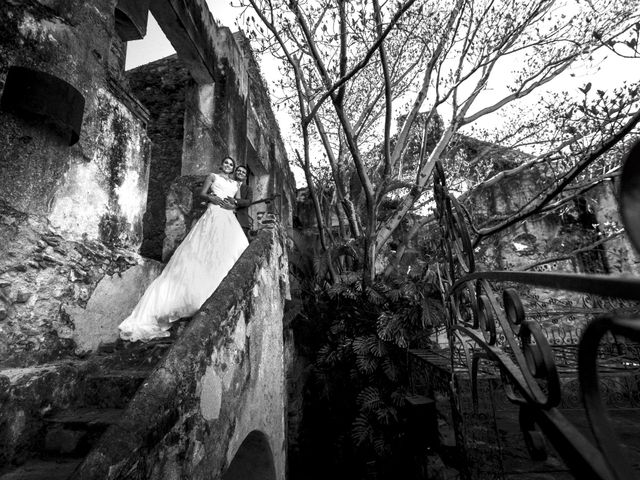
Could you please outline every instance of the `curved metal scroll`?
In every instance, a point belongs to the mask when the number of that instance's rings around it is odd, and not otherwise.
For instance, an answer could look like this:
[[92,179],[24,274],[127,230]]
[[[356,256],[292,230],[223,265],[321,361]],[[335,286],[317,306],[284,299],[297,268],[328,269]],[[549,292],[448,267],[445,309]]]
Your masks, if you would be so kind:
[[[473,353],[473,359],[468,366],[472,381],[473,403],[477,405],[477,380],[480,360],[489,361],[499,368],[507,398],[520,407],[520,425],[527,448],[533,459],[545,459],[545,442],[540,428],[578,478],[628,480],[636,478],[609,423],[599,390],[597,362],[600,341],[607,332],[640,341],[640,321],[603,317],[590,322],[579,345],[579,376],[586,410],[597,445],[593,445],[560,413],[561,384],[552,349],[537,321],[526,319],[524,308],[515,289],[504,290],[501,304],[489,280],[504,281],[584,292],[594,292],[629,299],[640,299],[640,281],[635,279],[567,274],[554,274],[534,272],[477,272],[473,252],[460,205],[448,191],[442,166],[438,163],[435,170],[434,186],[436,203],[448,268],[438,268],[449,315],[447,325],[451,332],[448,336],[452,343],[461,335],[471,340],[481,351]],[[640,142],[628,156],[624,169],[622,188],[622,211],[629,234],[636,245],[640,245]],[[502,346],[496,342],[500,335]]]
[[578,358],[579,370],[579,377],[583,400],[593,435],[606,458],[610,469],[615,473],[617,479],[626,479],[637,478],[632,469],[625,455],[620,451],[618,438],[609,420],[600,392],[597,362],[599,352],[598,347],[601,339],[608,333],[629,338],[635,341],[640,341],[639,319],[622,319],[604,315],[589,324],[585,330],[579,346]]

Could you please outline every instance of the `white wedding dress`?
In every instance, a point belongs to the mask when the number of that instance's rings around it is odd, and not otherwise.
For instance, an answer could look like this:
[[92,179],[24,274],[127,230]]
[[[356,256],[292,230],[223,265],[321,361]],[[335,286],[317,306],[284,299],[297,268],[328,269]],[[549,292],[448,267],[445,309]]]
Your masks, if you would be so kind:
[[[178,247],[160,275],[148,288],[131,314],[119,326],[121,339],[132,341],[145,341],[155,338],[169,336],[170,322],[181,318],[193,316],[216,289],[248,245],[248,241],[233,212],[216,205],[209,204],[205,212]],[[210,191],[221,198],[234,197],[238,188],[237,182],[215,174]]]

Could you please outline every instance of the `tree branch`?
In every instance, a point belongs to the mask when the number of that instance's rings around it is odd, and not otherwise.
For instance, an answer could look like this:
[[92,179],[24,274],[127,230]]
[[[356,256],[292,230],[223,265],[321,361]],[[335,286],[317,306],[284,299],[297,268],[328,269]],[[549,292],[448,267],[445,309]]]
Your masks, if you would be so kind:
[[565,187],[592,163],[612,148],[640,122],[640,109],[627,122],[620,130],[602,142],[600,146],[589,153],[573,167],[557,182],[555,187],[551,188],[539,201],[503,222],[498,225],[488,228],[480,229],[476,238],[473,243],[474,247],[485,237],[496,233],[503,230],[528,217],[542,210],[550,201],[561,193]]
[[[386,50],[382,42],[379,49],[383,73],[385,98],[385,117],[384,128],[383,151],[384,164],[383,177],[385,178],[389,175],[391,167],[390,136],[390,131],[392,119],[392,97],[391,82],[390,78]],[[377,33],[380,38],[382,35],[382,18],[380,12],[380,8],[378,0],[372,0],[374,8]],[[380,186],[385,182],[380,182]]]
[[315,115],[320,107],[333,93],[337,89],[342,85],[347,82],[355,75],[366,66],[371,58],[372,57],[400,19],[403,14],[411,7],[416,0],[408,0],[408,1],[400,5],[397,12],[391,19],[387,27],[383,30],[382,35],[378,37],[369,49],[361,61],[354,66],[349,73],[348,73],[331,85],[327,86],[327,90],[318,101],[315,109],[310,112],[309,115],[311,117]]
[[566,254],[546,259],[533,263],[521,268],[515,270],[518,271],[525,271],[530,270],[538,266],[563,260],[569,259],[575,257],[580,254],[588,252],[605,243],[611,240],[620,236],[624,231],[620,231],[599,240],[585,247],[580,248]]

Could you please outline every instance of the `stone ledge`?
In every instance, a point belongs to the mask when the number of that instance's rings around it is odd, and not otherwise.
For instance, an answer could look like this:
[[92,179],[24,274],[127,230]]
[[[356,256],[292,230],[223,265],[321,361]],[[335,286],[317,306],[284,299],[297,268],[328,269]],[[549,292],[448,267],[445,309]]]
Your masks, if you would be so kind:
[[[283,232],[279,229],[263,230],[249,246],[213,295],[209,298],[159,366],[147,379],[127,408],[119,424],[110,428],[74,475],[74,479],[96,479],[119,478],[120,474],[133,470],[150,475],[145,466],[143,457],[177,425],[185,421],[182,416],[193,410],[198,402],[200,383],[215,352],[224,350],[227,345],[234,342],[235,331],[240,323],[250,325],[254,301],[260,301],[254,294],[254,287],[263,276],[261,272],[280,242],[280,249],[284,251]],[[228,438],[221,438],[219,442],[229,442]],[[279,269],[279,262],[277,258],[274,262]]]

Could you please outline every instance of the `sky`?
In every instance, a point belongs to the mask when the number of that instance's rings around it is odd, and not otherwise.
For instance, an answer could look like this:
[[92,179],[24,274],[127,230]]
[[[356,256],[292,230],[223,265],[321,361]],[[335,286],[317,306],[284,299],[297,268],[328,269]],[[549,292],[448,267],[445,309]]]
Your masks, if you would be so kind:
[[[141,40],[128,42],[127,47],[126,70],[166,57],[175,53],[174,49],[151,14],[149,14],[146,36]],[[234,22],[243,10],[239,8],[231,6],[229,0],[206,0],[213,17],[223,25],[235,32],[238,28]],[[279,110],[274,110],[286,146],[288,144],[287,137],[293,135],[293,121],[283,109]],[[261,61],[261,68],[263,75],[267,81],[273,75],[277,74],[277,66],[272,62]],[[305,184],[304,174],[298,166],[292,165],[292,171],[299,185]]]
[[[146,37],[141,40],[128,42],[127,52],[126,70],[166,57],[176,52],[175,51],[151,14],[149,14]],[[233,31],[237,30],[233,23],[242,9],[231,7],[229,0],[206,0],[212,14],[221,24],[228,27]]]
[[[630,82],[637,81],[640,76],[640,59],[629,61],[610,54],[606,59],[601,59],[595,64],[588,67],[573,67],[559,78],[550,83],[548,87],[554,90],[566,90],[578,92],[578,88],[589,82],[593,83],[594,92],[597,88],[608,90],[607,86],[625,79]],[[143,40],[128,42],[126,70],[172,55],[175,51],[153,17],[149,15],[147,34]],[[222,24],[234,31],[238,29],[234,22],[243,9],[230,6],[231,0],[206,0],[212,15]],[[288,137],[295,138],[293,122],[283,108],[274,112],[278,120],[285,144],[289,146],[292,142],[288,142]],[[492,88],[487,89],[483,94],[484,98],[478,98],[476,108],[482,108],[484,102],[488,105],[504,94],[499,85],[493,84]],[[262,61],[261,67],[264,78],[268,81],[278,74],[274,62]],[[494,122],[496,127],[506,120],[498,112],[493,120],[486,117],[482,119],[483,124]],[[522,103],[534,108],[540,97],[539,95],[533,95]],[[303,183],[301,170],[292,167],[298,183]]]

